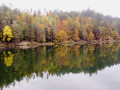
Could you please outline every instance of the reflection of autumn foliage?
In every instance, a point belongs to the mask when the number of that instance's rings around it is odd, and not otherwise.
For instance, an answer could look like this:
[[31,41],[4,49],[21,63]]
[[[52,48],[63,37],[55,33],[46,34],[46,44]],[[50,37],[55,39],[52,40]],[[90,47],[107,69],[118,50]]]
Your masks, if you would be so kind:
[[4,56],[4,62],[7,67],[11,66],[13,61],[14,54],[12,54],[9,50],[6,54],[6,52],[3,52]]
[[[2,63],[3,60],[1,60],[1,65],[0,70],[5,76],[4,78],[1,73],[0,75],[0,79],[2,76],[3,78],[1,79],[7,79],[5,78],[9,76],[10,76],[10,81],[12,82],[15,80],[19,81],[23,79],[23,77],[27,76],[29,79],[33,77],[33,73],[37,74],[34,77],[38,76],[42,78],[47,71],[47,78],[51,75],[55,75],[60,76],[64,74],[72,72],[73,73],[78,73],[82,72],[90,74],[90,75],[97,72],[99,70],[103,69],[108,66],[111,66],[115,64],[119,64],[120,62],[119,50],[120,46],[119,44],[112,44],[96,45],[92,45],[88,44],[90,45],[78,46],[80,45],[70,46],[41,46],[33,49],[23,50],[15,50],[15,52],[16,53],[12,54],[12,51],[8,51],[0,52],[0,58],[2,58],[4,59],[3,66]],[[4,64],[4,62],[6,64],[6,68]],[[3,80],[4,82],[5,83],[6,83],[5,80]],[[7,74],[10,73],[11,75]],[[9,73],[6,73],[7,72]]]
[[[119,49],[119,47],[118,46],[114,46],[110,44],[106,44],[102,46],[91,45],[87,45],[82,48],[78,45],[76,45],[73,47],[59,46],[54,48],[54,51],[52,48],[48,49],[44,47],[41,47],[42,50],[40,51],[35,60],[39,60],[37,62],[39,63],[35,64],[36,65],[32,67],[35,67],[37,71],[38,69],[38,72],[47,71],[51,74],[53,74],[57,72],[61,72],[65,67],[66,69],[64,70],[69,70],[66,72],[68,72],[74,68],[82,70],[82,71],[86,70],[88,70],[84,72],[90,72],[89,70],[95,69],[93,70],[96,70],[91,72],[93,72],[97,71],[97,68],[101,68],[97,66],[101,63],[101,67],[103,64],[103,67],[107,63],[113,62],[113,60],[118,61],[117,58],[116,53]],[[33,50],[31,54],[34,55],[35,53]],[[109,60],[102,59],[105,58]],[[38,48],[37,50],[39,50]],[[113,57],[110,57],[111,56]]]

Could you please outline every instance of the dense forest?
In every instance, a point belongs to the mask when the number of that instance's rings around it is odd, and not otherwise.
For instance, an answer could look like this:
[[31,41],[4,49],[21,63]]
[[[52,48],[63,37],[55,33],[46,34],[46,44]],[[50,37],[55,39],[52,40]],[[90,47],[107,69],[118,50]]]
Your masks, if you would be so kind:
[[99,40],[103,41],[108,40],[119,40],[120,38],[119,36],[120,32],[120,19],[118,18],[113,17],[109,16],[105,16],[101,14],[89,9],[85,11],[80,12],[74,11],[69,12],[65,12],[57,10],[47,12],[43,15],[40,10],[36,11],[30,10],[32,11],[22,11],[18,9],[12,9],[4,5],[1,5],[0,8],[0,42],[13,42],[28,41],[42,42],[60,42],[72,40],[75,41],[85,40],[86,41]]
[[120,44],[115,43],[117,44],[113,44],[97,45],[89,45],[79,46],[81,45],[69,46],[70,47],[64,46],[66,45],[55,47],[57,46],[43,46],[37,47],[32,49],[32,48],[25,50],[18,49],[14,49],[0,50],[0,88],[3,88],[4,86],[8,87],[12,84],[13,85],[15,85],[15,81],[20,81],[24,79],[25,77],[28,81],[31,78],[39,77],[43,78],[45,73],[49,73],[47,74],[47,78],[52,75],[61,76],[65,74],[73,73],[75,74],[79,73],[83,73],[91,75],[98,72],[100,70],[102,70],[107,67],[111,67],[114,65],[120,64]]

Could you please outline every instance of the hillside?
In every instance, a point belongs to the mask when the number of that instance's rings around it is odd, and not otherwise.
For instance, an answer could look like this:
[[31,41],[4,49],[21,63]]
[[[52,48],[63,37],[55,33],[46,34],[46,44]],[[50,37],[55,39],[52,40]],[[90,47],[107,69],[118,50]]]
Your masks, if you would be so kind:
[[41,10],[36,11],[30,10],[32,11],[21,11],[18,9],[12,9],[6,6],[2,5],[1,7],[0,5],[0,41],[3,42],[14,42],[27,41],[44,42],[55,42],[55,43],[72,40],[78,42],[76,41],[84,40],[86,41],[99,40],[103,41],[108,40],[119,40],[120,38],[119,33],[120,35],[120,19],[115,17],[107,16],[105,16],[92,10],[88,10],[80,12],[73,11],[71,12],[65,12],[56,10],[47,12],[46,15],[42,15],[40,11]]

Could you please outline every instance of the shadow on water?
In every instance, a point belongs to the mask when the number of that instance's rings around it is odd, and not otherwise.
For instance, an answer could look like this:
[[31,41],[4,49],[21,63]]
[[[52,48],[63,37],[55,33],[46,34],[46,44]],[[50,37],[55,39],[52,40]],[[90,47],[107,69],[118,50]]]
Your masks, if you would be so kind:
[[96,72],[103,69],[106,67],[110,67],[112,66],[120,63],[120,45],[118,44],[105,44],[103,45],[89,45],[81,46],[77,45],[70,47],[72,46],[42,46],[32,49],[23,50],[19,49],[20,50],[16,49],[1,50],[0,53],[0,87],[3,88],[4,86],[7,87],[12,84],[13,85],[15,85],[15,81],[19,81],[19,82],[25,77],[29,78],[29,79],[33,77],[33,73],[35,73],[36,76],[39,77],[43,78],[44,73],[46,72],[48,73],[48,77],[49,79],[49,75],[54,75],[59,76],[63,75],[67,73],[80,73],[82,72],[91,75],[94,73],[98,73]]

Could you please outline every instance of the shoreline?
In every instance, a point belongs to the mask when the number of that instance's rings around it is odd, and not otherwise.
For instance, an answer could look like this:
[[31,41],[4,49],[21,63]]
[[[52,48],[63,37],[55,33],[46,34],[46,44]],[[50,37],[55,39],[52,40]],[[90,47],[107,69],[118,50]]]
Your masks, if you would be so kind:
[[32,42],[27,41],[23,41],[21,42],[13,43],[9,43],[9,45],[8,45],[5,43],[0,43],[0,49],[9,48],[18,48],[23,49],[34,48],[40,46],[51,46],[56,44],[51,42],[44,43]]
[[82,40],[76,42],[72,40],[68,41],[66,41],[59,43],[49,42],[43,43],[35,42],[23,41],[15,43],[9,43],[9,45],[5,44],[7,43],[1,43],[0,41],[0,49],[9,48],[18,48],[23,49],[34,48],[40,46],[47,46],[60,45],[71,46],[78,45],[93,44],[109,44],[120,43],[120,40],[107,40],[103,41],[97,40],[88,41]]
[[62,45],[66,45],[64,44],[69,45],[75,45],[75,44],[79,45],[92,44],[109,44],[120,43],[120,40],[106,40],[102,41],[98,40],[94,40],[90,41],[81,40],[76,42],[72,41],[68,41],[62,42]]

